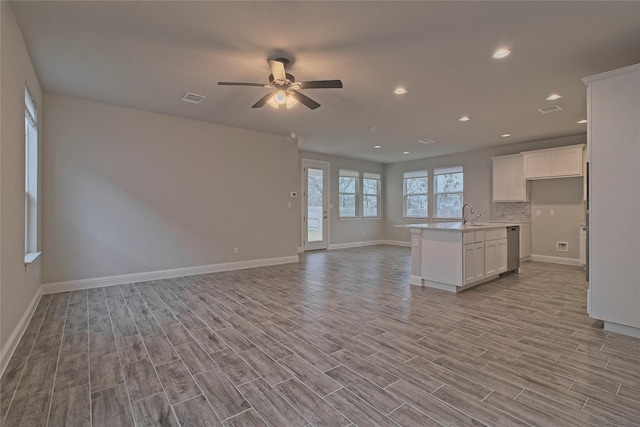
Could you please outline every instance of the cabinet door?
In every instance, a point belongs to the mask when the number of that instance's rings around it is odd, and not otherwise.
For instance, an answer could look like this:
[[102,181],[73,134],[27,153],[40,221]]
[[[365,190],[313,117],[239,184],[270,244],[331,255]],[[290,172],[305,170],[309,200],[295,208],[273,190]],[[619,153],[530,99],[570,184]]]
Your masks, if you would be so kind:
[[524,168],[522,155],[508,159],[507,189],[509,200],[514,201],[528,201],[528,195],[526,189],[526,182],[524,178]]
[[532,178],[549,177],[551,172],[551,156],[549,152],[532,152],[530,153],[524,153],[523,157],[524,163],[524,172],[525,178]]
[[497,240],[487,241],[485,244],[485,277],[489,277],[499,275],[507,270],[507,239],[499,239]]
[[571,147],[564,149],[558,149],[551,152],[551,176],[581,176],[583,172],[583,151],[582,147]]
[[495,258],[496,266],[496,273],[499,274],[503,273],[507,271],[507,239],[496,240],[496,260]]
[[485,259],[484,272],[486,277],[493,276],[497,274],[497,253],[496,240],[492,241],[487,241],[485,244]]
[[482,280],[484,277],[484,243],[475,243],[473,244],[468,244],[463,246],[464,270],[463,274],[464,280],[464,285],[470,284]]
[[485,260],[485,256],[484,243],[476,243],[474,246],[474,260],[475,280],[478,281],[484,279],[485,275],[484,268]]
[[503,158],[497,159],[497,158],[493,160],[493,201],[506,201],[510,200],[509,193],[509,158]]
[[464,285],[470,284],[475,281],[475,276],[476,274],[474,258],[475,257],[474,248],[475,244],[468,244],[463,246],[463,262],[464,266],[463,270],[463,281]]

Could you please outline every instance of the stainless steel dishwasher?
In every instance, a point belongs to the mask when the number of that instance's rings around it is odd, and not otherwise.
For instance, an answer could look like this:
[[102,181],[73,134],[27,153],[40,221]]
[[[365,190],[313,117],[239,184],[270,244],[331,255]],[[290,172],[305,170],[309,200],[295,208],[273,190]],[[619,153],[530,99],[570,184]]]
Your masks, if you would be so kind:
[[517,272],[520,266],[520,235],[520,226],[508,226],[507,229],[507,272],[511,272],[515,271]]

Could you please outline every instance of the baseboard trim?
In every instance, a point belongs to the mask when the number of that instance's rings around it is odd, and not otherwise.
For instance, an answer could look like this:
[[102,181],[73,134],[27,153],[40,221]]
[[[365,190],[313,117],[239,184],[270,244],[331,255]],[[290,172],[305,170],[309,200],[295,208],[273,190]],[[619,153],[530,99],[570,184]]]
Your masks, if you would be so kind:
[[42,294],[42,288],[39,287],[22,316],[3,347],[0,353],[0,376],[3,375],[7,365],[13,354],[28,325],[35,310]]
[[47,294],[102,287],[146,281],[219,272],[236,270],[299,262],[299,255],[235,262],[192,267],[128,274],[60,282],[42,284],[41,294]]
[[409,241],[386,240],[381,240],[382,244],[397,246],[406,247],[411,247],[411,242]]
[[372,240],[370,241],[366,241],[354,242],[335,244],[331,244],[328,246],[328,250],[343,249],[362,247],[370,246],[374,246],[383,244],[384,240]]
[[331,244],[328,246],[328,250],[343,249],[362,247],[370,246],[385,245],[390,245],[408,247],[412,246],[410,242],[390,240],[377,240],[354,242],[335,244]]
[[528,257],[530,261],[543,262],[556,264],[576,266],[581,266],[579,259],[566,258],[562,257],[557,257],[541,255],[532,254]]
[[636,338],[640,338],[640,328],[619,324],[614,322],[604,321],[604,330],[621,334],[634,337]]

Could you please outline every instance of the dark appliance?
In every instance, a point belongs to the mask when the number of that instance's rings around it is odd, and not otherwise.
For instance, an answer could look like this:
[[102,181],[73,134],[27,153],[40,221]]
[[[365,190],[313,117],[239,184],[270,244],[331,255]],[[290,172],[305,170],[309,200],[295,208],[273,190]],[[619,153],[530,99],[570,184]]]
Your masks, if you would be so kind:
[[510,226],[506,228],[507,230],[507,272],[510,272],[519,270],[520,264],[520,243],[519,239],[520,227],[518,226]]

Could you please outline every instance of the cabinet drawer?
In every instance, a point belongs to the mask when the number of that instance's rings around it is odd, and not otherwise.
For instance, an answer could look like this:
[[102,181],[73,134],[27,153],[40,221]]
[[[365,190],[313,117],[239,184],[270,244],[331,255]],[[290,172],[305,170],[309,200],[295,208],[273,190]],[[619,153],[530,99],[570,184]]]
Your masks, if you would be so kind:
[[[486,231],[482,230],[481,231],[469,232],[463,233],[463,244],[480,243],[484,242],[485,238],[485,232]],[[506,229],[505,228],[505,233],[506,233]],[[506,234],[505,235],[506,238]]]
[[501,229],[497,229],[487,230],[485,232],[485,236],[484,236],[486,241],[501,239],[506,239],[507,233],[506,228],[499,228]]

